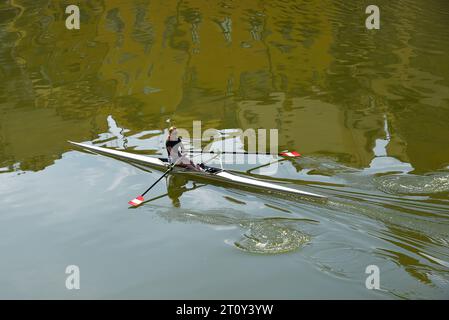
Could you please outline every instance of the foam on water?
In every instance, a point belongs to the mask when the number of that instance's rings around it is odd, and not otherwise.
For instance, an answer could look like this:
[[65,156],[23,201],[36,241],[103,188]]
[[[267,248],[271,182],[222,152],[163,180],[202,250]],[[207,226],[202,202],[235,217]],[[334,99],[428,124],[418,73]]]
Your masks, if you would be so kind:
[[377,188],[387,193],[394,194],[431,194],[445,192],[449,192],[449,173],[435,173],[433,174],[425,175],[421,176],[408,174],[409,175],[403,175],[399,174],[377,177],[374,180]]
[[297,250],[298,249],[310,241],[310,237],[307,235],[295,229],[283,225],[265,221],[256,221],[248,223],[248,231],[243,234],[242,238],[234,242],[234,245],[238,248],[245,251],[253,253],[270,254],[275,254],[288,252]]

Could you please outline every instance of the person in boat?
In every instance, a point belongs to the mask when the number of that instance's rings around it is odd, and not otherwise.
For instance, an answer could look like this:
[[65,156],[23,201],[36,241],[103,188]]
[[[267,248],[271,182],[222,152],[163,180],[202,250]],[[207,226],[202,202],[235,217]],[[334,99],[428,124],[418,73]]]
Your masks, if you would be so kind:
[[173,126],[169,128],[169,134],[166,140],[166,148],[168,155],[168,159],[171,164],[176,163],[176,165],[195,171],[205,171],[201,165],[196,164],[185,155],[185,150],[182,142],[180,137],[178,137],[177,128]]

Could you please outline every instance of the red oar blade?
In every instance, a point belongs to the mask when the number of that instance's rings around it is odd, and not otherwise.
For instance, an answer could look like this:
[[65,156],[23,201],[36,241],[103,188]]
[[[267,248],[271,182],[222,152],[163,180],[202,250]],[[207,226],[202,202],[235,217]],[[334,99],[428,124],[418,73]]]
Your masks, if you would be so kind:
[[280,153],[281,156],[290,157],[298,157],[302,155],[295,151],[287,151],[285,152]]
[[144,199],[142,196],[139,196],[135,198],[128,202],[128,204],[129,204],[136,207],[143,203]]

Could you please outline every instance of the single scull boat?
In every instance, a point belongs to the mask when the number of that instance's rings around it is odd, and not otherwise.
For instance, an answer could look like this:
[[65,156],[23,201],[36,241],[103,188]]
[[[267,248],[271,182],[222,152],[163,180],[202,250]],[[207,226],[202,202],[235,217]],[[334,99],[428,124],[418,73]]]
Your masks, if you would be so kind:
[[[309,192],[287,187],[253,178],[254,177],[246,177],[227,170],[222,169],[209,166],[205,166],[206,170],[205,172],[198,172],[192,171],[179,167],[175,167],[175,173],[186,173],[200,177],[205,177],[209,179],[231,183],[231,184],[272,190],[308,196],[320,198],[326,198],[325,196]],[[122,160],[126,160],[134,164],[146,166],[163,170],[169,168],[168,159],[145,156],[117,150],[69,141],[68,142],[81,148],[95,153],[112,157]]]

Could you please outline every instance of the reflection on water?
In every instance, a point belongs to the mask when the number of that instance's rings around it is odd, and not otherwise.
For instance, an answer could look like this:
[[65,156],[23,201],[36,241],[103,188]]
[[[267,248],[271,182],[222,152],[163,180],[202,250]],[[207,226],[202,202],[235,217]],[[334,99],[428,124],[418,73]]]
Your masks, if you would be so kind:
[[179,207],[181,206],[180,199],[183,193],[189,190],[192,190],[197,188],[196,184],[194,183],[192,188],[186,188],[187,179],[181,175],[169,175],[166,180],[167,186],[168,191],[167,192],[168,197],[172,200],[172,203],[173,207]]
[[267,254],[276,254],[289,252],[297,250],[306,243],[310,241],[310,237],[296,228],[302,223],[318,223],[315,221],[305,219],[276,217],[260,218],[248,217],[244,211],[222,210],[210,210],[206,213],[199,213],[198,211],[184,210],[174,210],[168,214],[164,212],[161,216],[170,221],[178,221],[191,223],[194,222],[204,223],[209,225],[225,227],[239,227],[243,232],[238,239],[224,241],[231,244],[237,248],[250,253]]
[[[178,126],[191,127],[191,120],[202,120],[207,127],[224,128],[279,128],[281,148],[298,149],[307,154],[333,155],[342,163],[366,168],[373,157],[373,146],[382,134],[384,118],[388,118],[390,129],[389,153],[401,161],[409,163],[420,173],[447,165],[448,149],[449,87],[446,63],[449,46],[444,7],[437,1],[425,6],[410,0],[382,4],[384,22],[382,32],[366,32],[357,15],[360,6],[343,1],[331,4],[282,2],[256,3],[248,2],[226,6],[186,2],[158,4],[145,1],[113,2],[91,1],[81,5],[82,29],[69,31],[64,26],[64,3],[16,0],[1,5],[0,44],[0,64],[3,81],[0,88],[1,132],[0,160],[3,167],[21,163],[25,170],[39,170],[52,163],[66,150],[65,140],[91,140],[106,129],[104,119],[109,115],[133,132],[162,128],[167,117],[173,116]],[[415,13],[428,18],[417,23]]]
[[[135,224],[145,240],[169,230],[166,221],[180,222],[215,227],[211,241],[198,233],[200,248],[214,248],[214,239],[229,244],[215,259],[235,259],[233,263],[250,263],[254,270],[270,260],[261,260],[265,253],[290,253],[273,256],[279,268],[288,268],[287,279],[301,278],[287,266],[298,264],[312,266],[301,275],[319,282],[324,276],[335,290],[357,298],[360,288],[351,286],[354,282],[364,283],[364,268],[371,263],[381,266],[385,297],[413,298],[448,297],[449,279],[448,223],[449,203],[449,30],[447,26],[448,7],[445,1],[379,1],[382,19],[381,30],[368,32],[363,25],[364,5],[350,1],[321,2],[249,1],[234,3],[123,1],[88,1],[81,3],[81,30],[68,30],[64,27],[67,1],[13,0],[0,3],[0,204],[2,208],[0,232],[5,235],[5,260],[11,261],[2,274],[17,272],[15,266],[30,262],[25,257],[16,257],[16,251],[28,253],[25,244],[32,242],[21,219],[60,219],[74,223],[89,243],[98,232],[93,221],[103,214],[133,220],[123,212],[158,214],[163,219],[156,234],[145,233],[146,223]],[[248,190],[239,190],[170,175],[140,209],[126,210],[115,197],[129,198],[161,174],[86,154],[73,153],[67,140],[82,141],[144,154],[165,155],[161,147],[167,118],[172,118],[178,127],[191,128],[193,120],[202,120],[202,128],[217,128],[228,134],[235,128],[278,128],[280,149],[298,150],[305,156],[270,165],[267,158],[257,165],[224,166],[259,177],[328,195],[331,199],[326,203]],[[171,245],[179,240],[169,236],[159,249],[170,264],[178,261],[170,252]],[[68,245],[64,252],[78,249],[80,242],[72,242],[69,233],[53,236]],[[37,225],[32,234],[38,238],[56,231],[50,225]],[[297,298],[296,291],[286,284],[278,290]],[[20,194],[35,194],[36,200],[21,201]],[[105,218],[108,231],[121,225]],[[244,143],[237,138],[228,141],[244,150]],[[99,250],[117,242],[112,235]],[[52,213],[55,206],[74,215]],[[229,250],[239,256],[226,257],[229,247],[243,250]],[[89,220],[79,220],[82,212],[89,212]],[[134,231],[126,230],[127,240],[134,239]],[[67,188],[74,201],[67,204]],[[8,283],[13,291],[19,287],[16,282]],[[77,188],[71,189],[70,178]],[[145,250],[156,247],[152,242]],[[123,242],[133,248],[134,242]],[[84,203],[98,204],[91,208]]]

